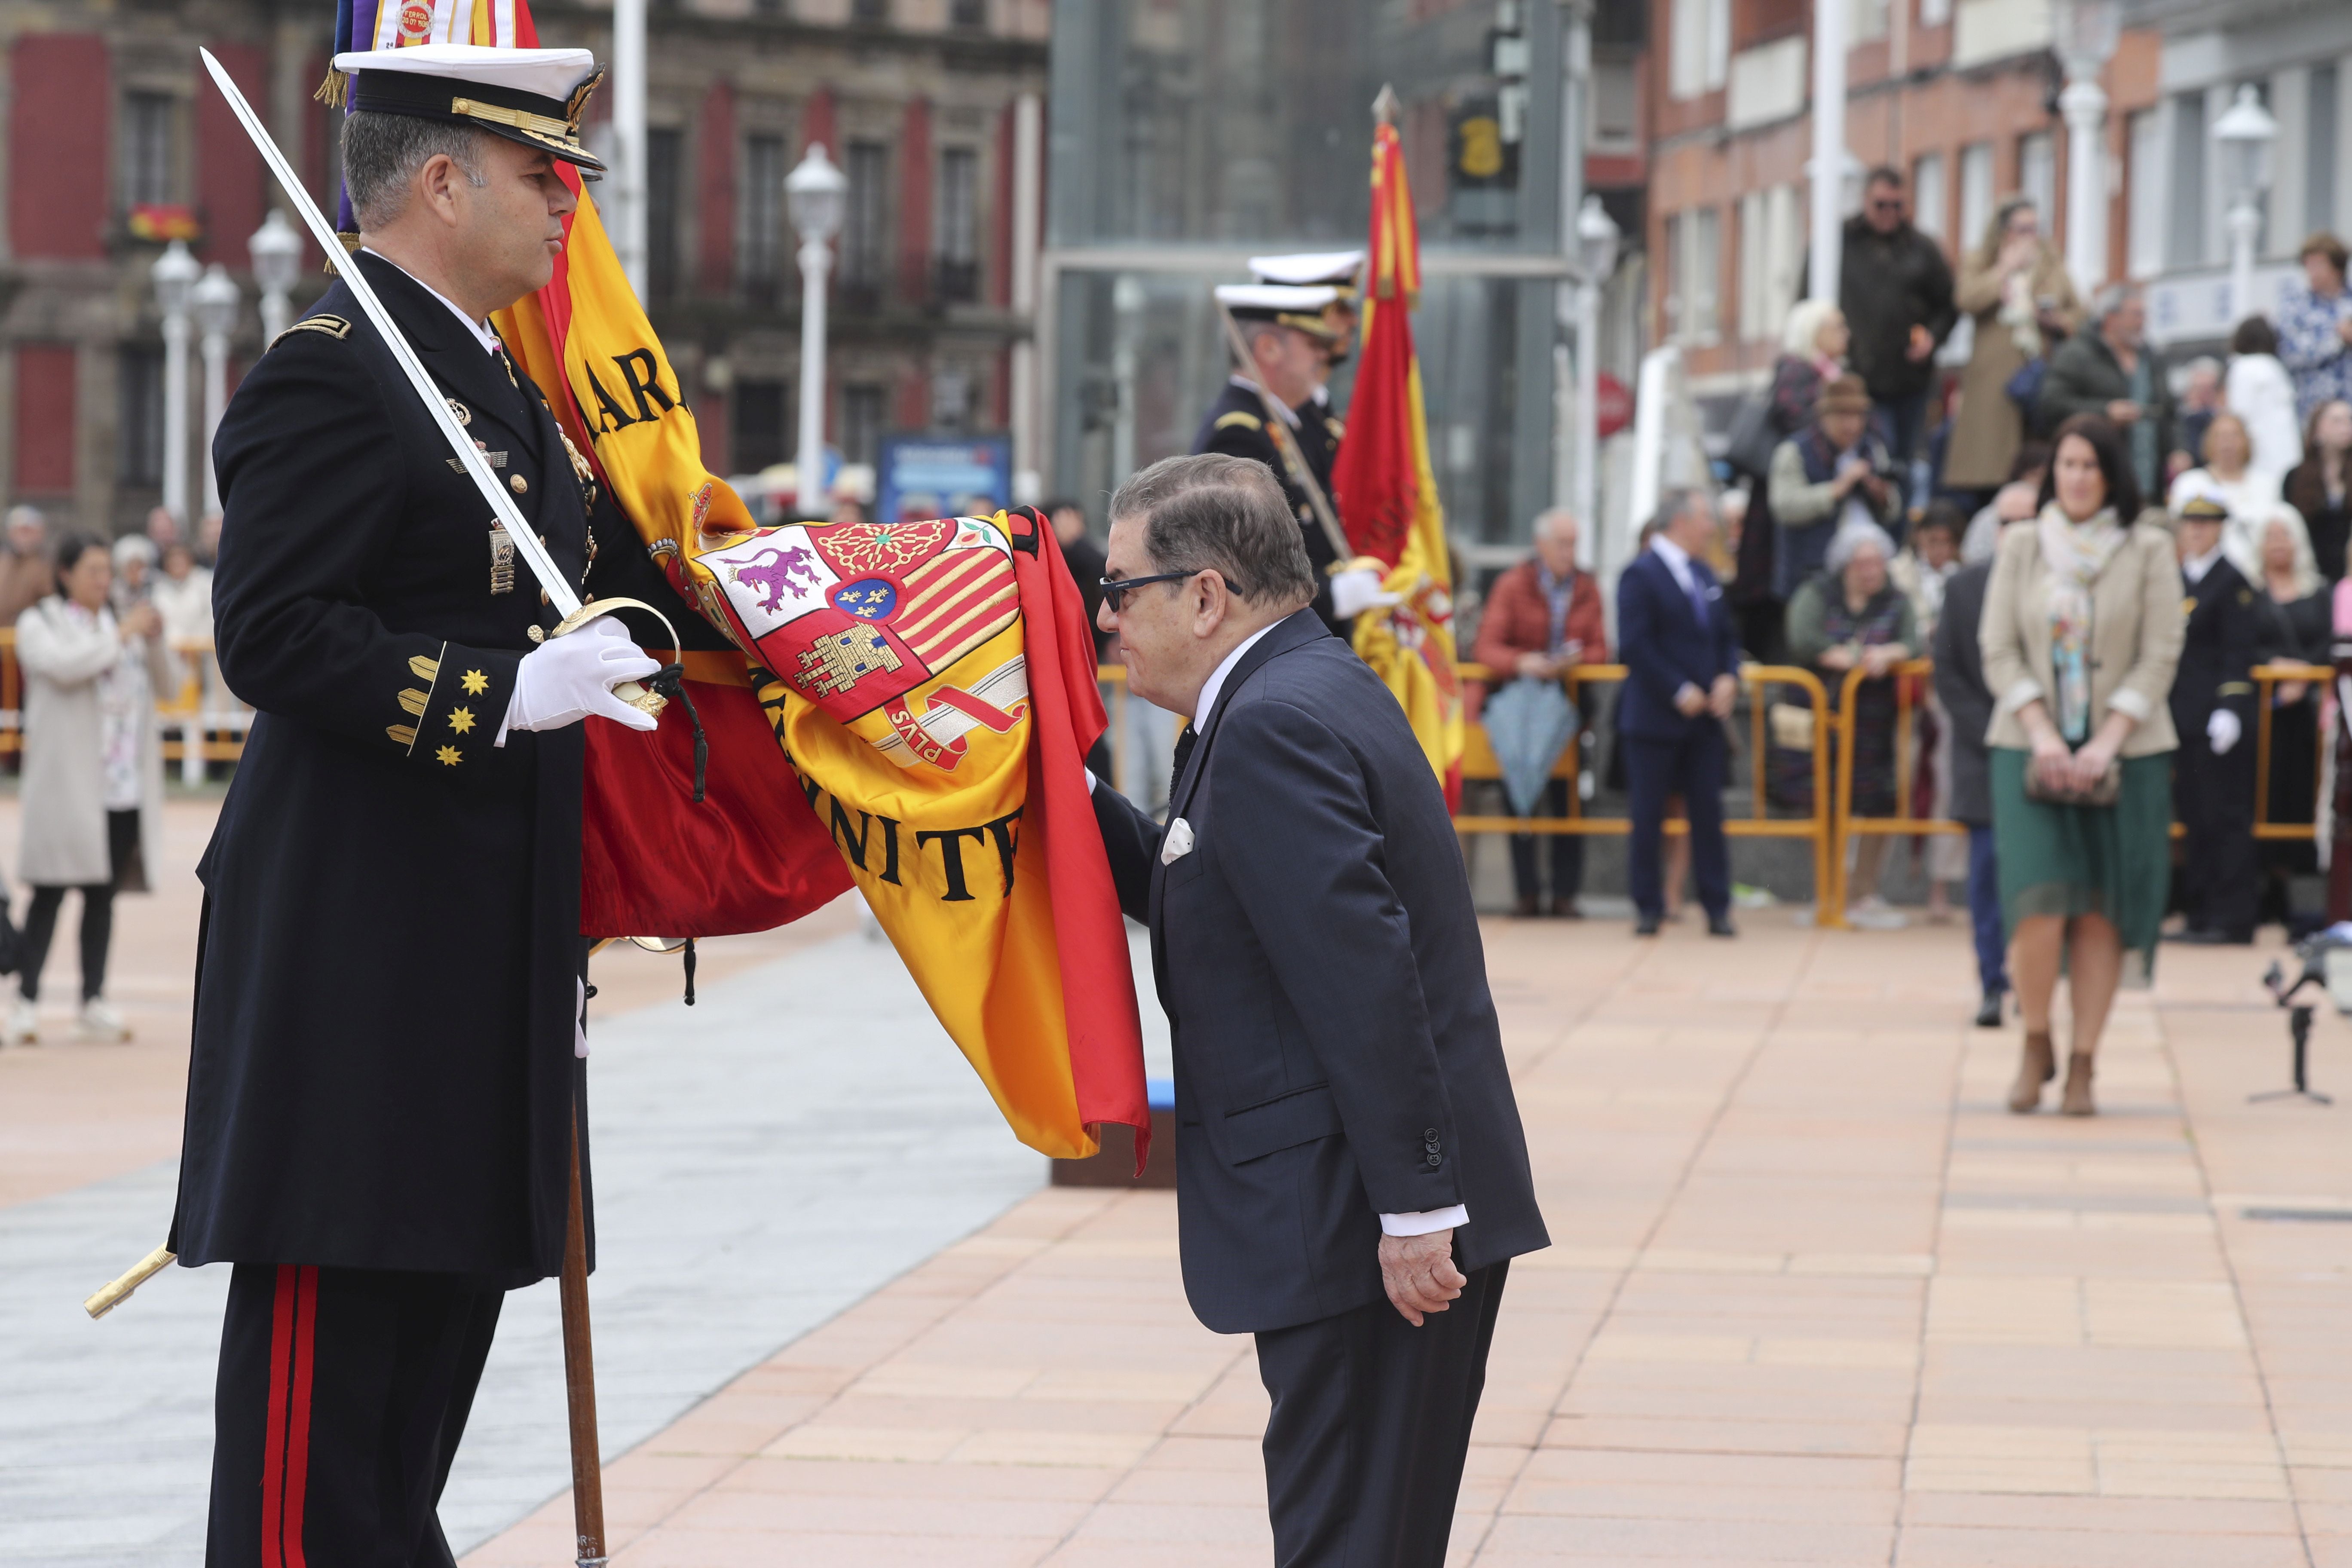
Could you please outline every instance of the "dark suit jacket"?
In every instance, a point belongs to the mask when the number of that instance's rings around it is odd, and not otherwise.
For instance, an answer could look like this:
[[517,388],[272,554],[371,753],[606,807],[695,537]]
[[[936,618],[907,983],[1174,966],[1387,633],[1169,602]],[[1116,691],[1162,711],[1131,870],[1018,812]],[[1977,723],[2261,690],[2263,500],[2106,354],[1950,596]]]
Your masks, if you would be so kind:
[[2197,584],[2186,585],[2184,643],[2175,679],[2168,696],[2174,724],[2185,746],[2202,735],[2210,712],[2225,707],[2237,714],[2249,737],[2255,722],[2254,687],[2249,673],[2259,659],[2270,614],[2268,605],[2231,562],[2218,559]]
[[1952,726],[1952,785],[1950,809],[1954,819],[1973,826],[1991,825],[1987,736],[1995,702],[1983,676],[1979,632],[1991,564],[1988,562],[1962,568],[1948,580],[1932,645],[1935,691]]
[[1181,1249],[1188,1298],[1203,1324],[1219,1332],[1265,1331],[1325,1318],[1381,1300],[1378,1215],[1467,1205],[1469,1219],[1454,1236],[1457,1265],[1467,1271],[1549,1245],[1537,1205],[1465,870],[1441,790],[1392,694],[1306,609],[1271,628],[1231,671],[1171,800],[1170,817],[1191,827],[1192,849],[1162,866],[1163,829],[1108,786],[1093,796],[1124,909],[1150,926],[1158,994],[1173,1029]]
[[[1312,508],[1307,490],[1290,470],[1274,437],[1265,428],[1263,403],[1255,392],[1229,380],[1203,417],[1192,447],[1193,455],[1213,453],[1253,458],[1266,465],[1282,486],[1292,511],[1297,516],[1318,592],[1312,606],[1333,633],[1344,638],[1349,635],[1349,624],[1335,618],[1328,574],[1338,558]],[[1336,456],[1337,441],[1326,425],[1320,431],[1308,428],[1323,416],[1303,416],[1297,434],[1301,451],[1328,500],[1332,490],[1331,465]]]
[[1694,560],[1691,569],[1708,606],[1704,625],[1667,564],[1654,550],[1644,549],[1622,574],[1618,588],[1619,658],[1629,669],[1615,715],[1620,734],[1656,740],[1679,740],[1719,721],[1706,712],[1688,718],[1675,709],[1674,698],[1685,681],[1706,691],[1719,675],[1738,672],[1738,638],[1719,584],[1705,563]]

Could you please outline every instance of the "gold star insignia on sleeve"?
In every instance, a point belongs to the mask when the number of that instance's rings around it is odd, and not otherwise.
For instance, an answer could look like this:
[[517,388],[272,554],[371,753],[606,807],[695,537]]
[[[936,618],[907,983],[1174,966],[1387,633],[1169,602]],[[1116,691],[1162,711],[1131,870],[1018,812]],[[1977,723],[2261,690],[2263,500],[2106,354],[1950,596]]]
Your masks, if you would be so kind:
[[465,691],[470,695],[480,695],[487,691],[488,680],[484,672],[476,669],[466,671],[461,683]]
[[458,707],[451,710],[448,717],[451,727],[460,734],[469,732],[474,726],[475,721],[469,708]]
[[436,754],[438,760],[445,765],[457,765],[461,760],[461,753],[457,748],[445,744],[438,748]]

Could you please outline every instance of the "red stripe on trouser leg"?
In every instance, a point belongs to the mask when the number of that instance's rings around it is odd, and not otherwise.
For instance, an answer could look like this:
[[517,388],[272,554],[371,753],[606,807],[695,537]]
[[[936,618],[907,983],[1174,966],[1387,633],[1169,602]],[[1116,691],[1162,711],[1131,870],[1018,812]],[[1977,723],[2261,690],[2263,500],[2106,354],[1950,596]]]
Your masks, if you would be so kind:
[[280,1266],[278,1272],[270,1342],[270,1372],[261,1479],[262,1499],[261,1568],[286,1568],[278,1548],[283,1515],[286,1415],[290,1377],[299,1269],[294,1266]]
[[299,1268],[289,1409],[282,1534],[284,1568],[306,1568],[303,1534],[313,1383],[315,1326],[319,1269],[313,1265]]

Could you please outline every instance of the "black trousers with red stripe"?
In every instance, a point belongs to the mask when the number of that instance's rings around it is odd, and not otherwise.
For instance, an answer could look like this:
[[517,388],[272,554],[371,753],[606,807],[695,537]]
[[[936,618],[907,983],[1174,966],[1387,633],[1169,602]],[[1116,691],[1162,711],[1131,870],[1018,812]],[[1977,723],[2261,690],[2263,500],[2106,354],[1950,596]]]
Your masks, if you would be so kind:
[[504,1292],[462,1276],[238,1263],[232,1277],[219,1366],[206,1568],[455,1568],[436,1509],[495,1331]]

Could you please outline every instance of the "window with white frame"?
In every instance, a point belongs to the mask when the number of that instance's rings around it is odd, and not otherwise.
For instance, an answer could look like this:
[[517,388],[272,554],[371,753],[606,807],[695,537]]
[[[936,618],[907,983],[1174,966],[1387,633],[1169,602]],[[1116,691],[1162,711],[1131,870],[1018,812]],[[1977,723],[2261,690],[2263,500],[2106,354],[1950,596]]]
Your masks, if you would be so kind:
[[1915,161],[1912,172],[1912,209],[1914,225],[1923,233],[1940,241],[1948,239],[1948,208],[1945,158],[1939,153],[1925,153]]
[[2170,268],[2191,268],[2204,266],[2208,254],[2208,226],[2204,220],[2207,194],[2207,122],[2205,92],[2201,89],[2175,95],[2171,104],[2166,256]]
[[1783,184],[1744,195],[1738,208],[1737,336],[1747,342],[1777,342],[1798,290],[1797,270],[1802,261],[1798,186]]
[[2339,163],[2337,153],[2340,106],[2339,67],[2333,61],[2312,66],[2306,79],[2304,150],[2304,229],[2307,232],[2335,229],[2336,221],[2336,175]]
[[2147,109],[2128,116],[2127,222],[2127,275],[2136,279],[2152,278],[2164,270],[2167,211],[2167,184],[2161,111]]
[[1717,293],[1720,267],[1719,214],[1712,207],[1689,209],[1670,221],[1669,330],[1678,342],[1707,344],[1717,341],[1720,327]]
[[2054,143],[2052,134],[2046,131],[2029,133],[2019,139],[2019,192],[2033,204],[2042,233],[2046,236],[2055,232],[2056,177]]
[[1768,192],[1760,190],[1745,193],[1738,200],[1737,335],[1740,340],[1753,342],[1770,335],[1767,286],[1769,230]]
[[1730,0],[1672,0],[1669,87],[1675,99],[1695,98],[1724,87],[1728,74],[1730,24]]
[[1948,24],[1951,19],[1951,0],[1919,0],[1918,12],[1919,22],[1924,26],[1940,26]]
[[1848,0],[1849,40],[1854,43],[1874,41],[1885,37],[1888,29],[1890,0]]
[[1959,157],[1959,202],[1958,222],[1963,247],[1975,244],[1990,220],[1994,203],[1994,150],[1991,142],[1977,142],[1962,147]]

